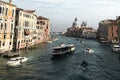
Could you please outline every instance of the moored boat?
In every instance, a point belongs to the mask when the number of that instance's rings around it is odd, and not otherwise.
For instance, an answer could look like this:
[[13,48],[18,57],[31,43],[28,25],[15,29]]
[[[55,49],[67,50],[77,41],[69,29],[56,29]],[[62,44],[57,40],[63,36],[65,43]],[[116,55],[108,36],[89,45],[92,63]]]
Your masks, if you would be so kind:
[[120,52],[120,45],[116,44],[113,44],[111,47],[113,52]]
[[66,45],[67,44],[61,44],[61,45],[53,48],[53,52],[52,55],[54,56],[58,56],[67,54],[72,52],[76,49],[75,48],[74,44],[70,44]]

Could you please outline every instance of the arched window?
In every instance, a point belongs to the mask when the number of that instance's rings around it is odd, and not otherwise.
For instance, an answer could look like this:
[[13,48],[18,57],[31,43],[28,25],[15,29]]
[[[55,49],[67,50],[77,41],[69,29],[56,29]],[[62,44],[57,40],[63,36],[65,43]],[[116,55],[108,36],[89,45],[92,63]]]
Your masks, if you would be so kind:
[[4,6],[3,9],[2,13],[4,16]]
[[2,12],[2,7],[0,5],[0,15]]
[[12,11],[12,17],[14,17],[14,8]]

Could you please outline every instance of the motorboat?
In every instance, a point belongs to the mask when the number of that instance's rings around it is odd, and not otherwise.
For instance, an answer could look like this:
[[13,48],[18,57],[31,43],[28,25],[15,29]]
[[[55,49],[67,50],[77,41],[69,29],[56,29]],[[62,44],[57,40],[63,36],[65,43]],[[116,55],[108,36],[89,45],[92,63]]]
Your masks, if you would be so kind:
[[58,46],[53,48],[53,52],[52,55],[55,56],[63,55],[69,53],[73,52],[75,49],[75,48],[74,44],[61,44]]
[[20,65],[28,60],[28,58],[24,57],[17,57],[13,58],[10,58],[10,59],[7,63],[8,66],[15,66]]
[[53,38],[53,41],[57,41],[59,39],[57,38]]
[[86,48],[85,51],[87,53],[93,53],[94,51],[94,50],[90,48]]
[[53,42],[49,40],[48,42],[47,40],[47,43],[51,43]]
[[115,52],[120,52],[120,45],[118,44],[114,44],[110,47],[112,47],[112,51]]
[[18,60],[21,60],[22,63],[27,61],[29,59],[25,57],[16,57],[14,58],[9,59],[12,60],[16,60],[14,61]]
[[17,61],[13,60],[11,60],[6,63],[8,66],[17,66],[21,64],[20,61],[21,60],[15,60]]
[[79,42],[84,43],[84,41],[82,40]]
[[104,38],[100,38],[100,42],[102,43],[106,43],[108,41]]

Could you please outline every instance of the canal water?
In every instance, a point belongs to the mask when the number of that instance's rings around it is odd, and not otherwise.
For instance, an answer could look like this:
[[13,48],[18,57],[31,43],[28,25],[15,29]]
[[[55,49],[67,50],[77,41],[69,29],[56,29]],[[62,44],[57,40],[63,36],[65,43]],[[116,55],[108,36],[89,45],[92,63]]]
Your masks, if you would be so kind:
[[[9,60],[1,57],[0,58],[0,80],[120,80],[120,63],[118,58],[118,54],[115,53],[111,51],[110,46],[109,44],[102,44],[94,40],[85,40],[85,42],[83,43],[81,43],[74,38],[60,37],[59,35],[58,39],[60,40],[54,42],[51,44],[42,44],[36,49],[29,50],[29,51],[27,54],[26,51],[22,51],[19,53],[22,53],[21,56],[25,56],[29,58],[29,60],[21,65],[17,67],[10,67],[6,66],[6,62]],[[70,55],[63,56],[58,58],[52,58],[51,52],[52,54],[52,48],[59,45],[61,43],[72,43],[74,44],[76,48],[74,53]],[[84,49],[90,47],[95,50],[95,52],[91,54],[85,54]],[[86,68],[80,66],[83,61],[87,61],[88,62],[88,66],[86,66]]]

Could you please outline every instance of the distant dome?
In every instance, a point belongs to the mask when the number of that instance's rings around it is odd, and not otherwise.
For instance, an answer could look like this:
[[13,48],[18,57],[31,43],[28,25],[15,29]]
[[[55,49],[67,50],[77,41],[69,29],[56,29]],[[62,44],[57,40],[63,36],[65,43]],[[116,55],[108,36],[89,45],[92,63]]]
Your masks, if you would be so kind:
[[72,27],[76,28],[80,28],[80,25],[76,17],[75,20],[73,23]]

